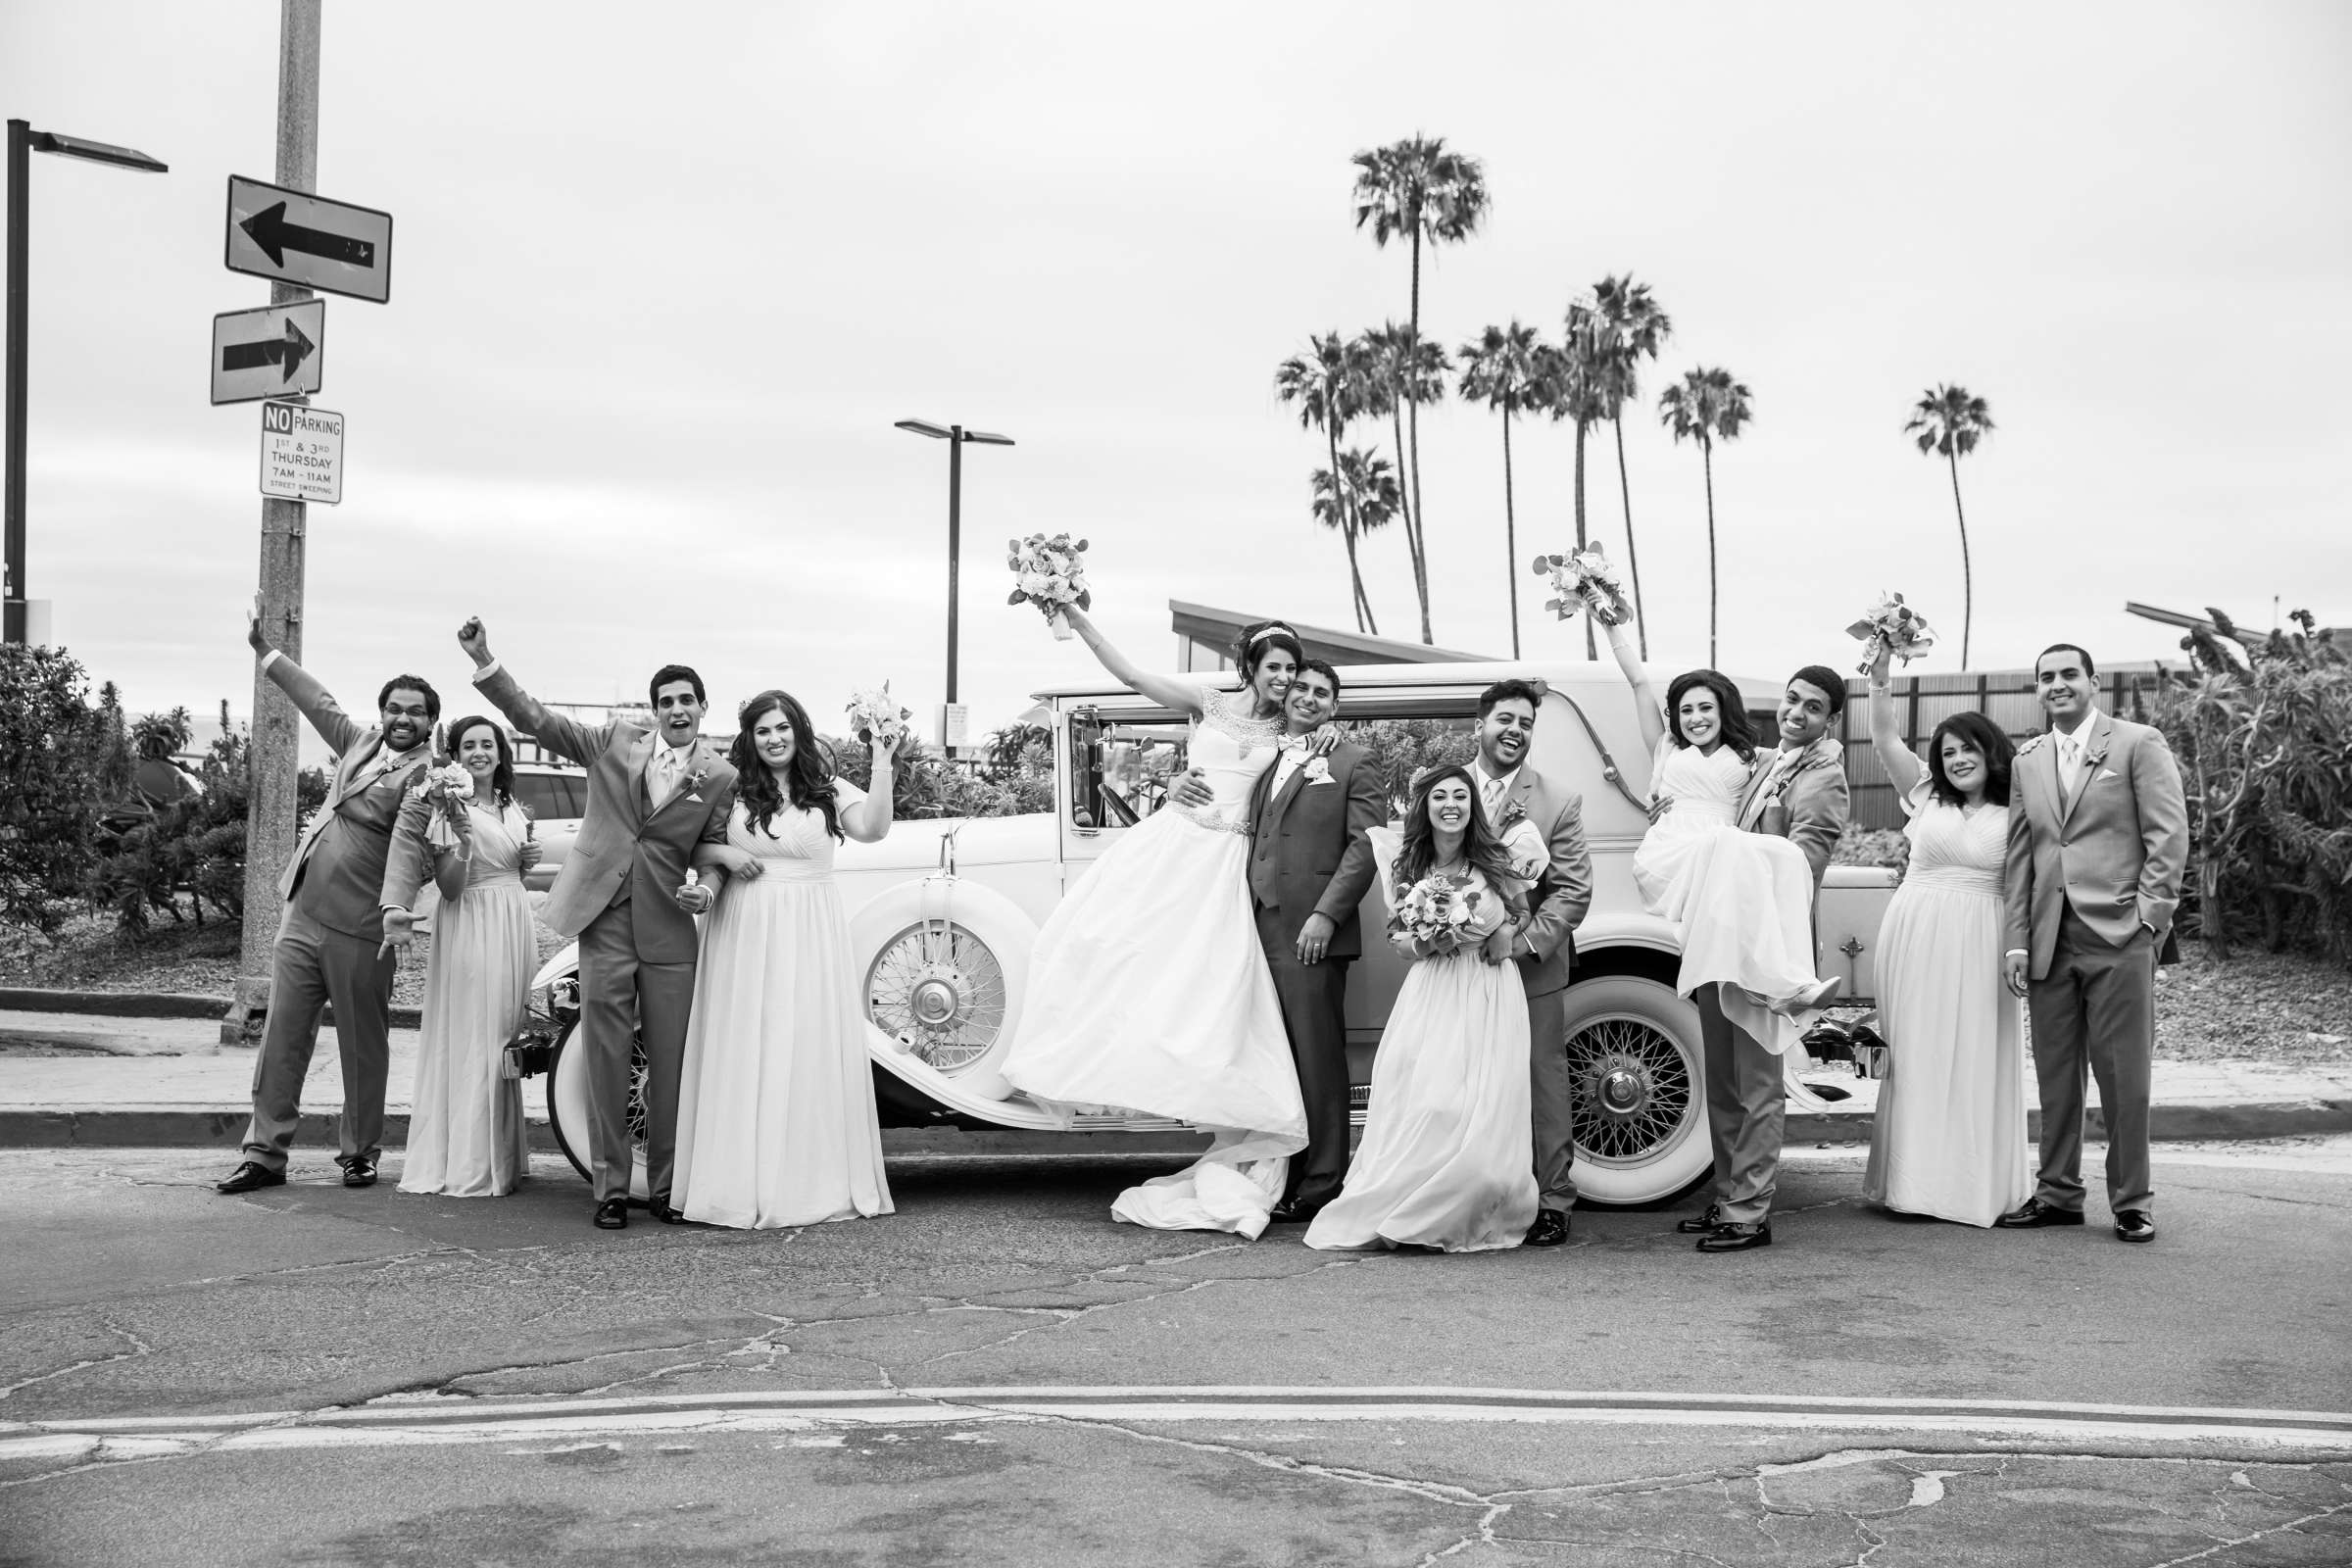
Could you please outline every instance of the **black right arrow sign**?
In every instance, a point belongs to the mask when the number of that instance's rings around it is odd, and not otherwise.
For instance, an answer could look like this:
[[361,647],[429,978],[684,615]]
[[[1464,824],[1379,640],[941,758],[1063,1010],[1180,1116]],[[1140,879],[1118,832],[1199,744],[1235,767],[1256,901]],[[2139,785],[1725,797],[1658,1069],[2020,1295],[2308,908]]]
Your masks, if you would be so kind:
[[315,344],[290,318],[284,322],[283,338],[227,344],[223,347],[220,366],[222,371],[250,370],[269,366],[282,366],[280,382],[291,383],[303,362],[312,354]]
[[215,405],[312,394],[322,389],[325,299],[314,299],[285,305],[223,313],[214,318],[210,372],[211,400]]

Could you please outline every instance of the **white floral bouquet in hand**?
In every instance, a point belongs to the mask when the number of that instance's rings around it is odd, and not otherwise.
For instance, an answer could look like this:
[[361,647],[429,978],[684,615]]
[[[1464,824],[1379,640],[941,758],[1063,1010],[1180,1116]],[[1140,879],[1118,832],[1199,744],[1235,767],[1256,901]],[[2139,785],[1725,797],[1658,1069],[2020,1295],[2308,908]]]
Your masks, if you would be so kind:
[[1064,606],[1075,605],[1082,610],[1091,610],[1091,585],[1086,574],[1084,557],[1089,542],[1064,533],[1052,536],[1037,534],[1008,542],[1008,565],[1017,579],[1007,604],[1035,603],[1046,616],[1056,639],[1067,640],[1075,634],[1061,612]]
[[1859,670],[1868,675],[1884,651],[1905,663],[1928,653],[1936,643],[1936,635],[1924,617],[1897,593],[1884,593],[1863,617],[1847,627],[1848,634],[1866,643]]
[[1632,612],[1624,593],[1622,581],[1607,561],[1600,546],[1596,542],[1565,555],[1539,556],[1533,567],[1537,575],[1549,577],[1555,596],[1544,606],[1564,621],[1581,609],[1586,609],[1604,625],[1620,625],[1631,619]]
[[423,800],[428,806],[427,842],[437,848],[446,849],[455,848],[460,840],[457,827],[474,795],[474,782],[471,772],[456,761],[447,761],[427,768],[411,792],[413,798]]
[[885,680],[880,687],[854,692],[845,709],[853,735],[863,745],[879,739],[895,750],[906,733],[906,723],[913,715],[891,695],[889,682]]
[[1395,907],[1399,930],[1434,953],[1455,952],[1471,936],[1483,896],[1480,891],[1444,876],[1434,875],[1422,877],[1399,895]]

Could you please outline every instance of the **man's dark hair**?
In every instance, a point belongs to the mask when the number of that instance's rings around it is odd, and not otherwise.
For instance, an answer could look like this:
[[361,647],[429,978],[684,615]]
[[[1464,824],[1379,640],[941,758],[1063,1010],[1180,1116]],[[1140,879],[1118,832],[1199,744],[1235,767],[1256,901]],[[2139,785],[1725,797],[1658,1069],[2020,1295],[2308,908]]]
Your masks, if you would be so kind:
[[1834,718],[1843,712],[1847,700],[1846,683],[1841,675],[1825,665],[1809,664],[1794,672],[1790,678],[1791,682],[1802,681],[1817,687],[1828,696],[1830,703],[1830,716]]
[[1516,678],[1507,678],[1492,684],[1480,695],[1476,712],[1481,721],[1500,703],[1507,700],[1519,700],[1527,702],[1539,716],[1542,710],[1544,689],[1532,681]]
[[2096,678],[2097,672],[2092,657],[2079,644],[2068,642],[2053,643],[2036,656],[2034,665],[2037,679],[2040,662],[2050,654],[2063,651],[2073,652],[2081,658],[2084,673],[2087,677]]
[[405,673],[392,677],[379,691],[377,710],[379,715],[394,691],[403,689],[416,691],[424,698],[428,722],[437,722],[441,710],[441,703],[437,691],[422,677]]
[[1310,671],[1320,674],[1328,681],[1336,698],[1345,686],[1334,666],[1328,662],[1318,658],[1307,658],[1298,662],[1294,674],[1294,680]]
[[2010,805],[2015,745],[1999,727],[1981,712],[1969,711],[1949,716],[1937,726],[1929,743],[1928,765],[1934,798],[1955,808],[1965,806],[1965,795],[1948,779],[1941,752],[1946,735],[1955,736],[1980,753],[1984,760],[1986,781],[1984,799],[1987,804],[2005,806]]
[[681,664],[667,664],[657,670],[649,683],[649,707],[657,705],[661,688],[665,685],[683,681],[691,685],[697,701],[707,706],[708,700],[703,680],[692,667]]

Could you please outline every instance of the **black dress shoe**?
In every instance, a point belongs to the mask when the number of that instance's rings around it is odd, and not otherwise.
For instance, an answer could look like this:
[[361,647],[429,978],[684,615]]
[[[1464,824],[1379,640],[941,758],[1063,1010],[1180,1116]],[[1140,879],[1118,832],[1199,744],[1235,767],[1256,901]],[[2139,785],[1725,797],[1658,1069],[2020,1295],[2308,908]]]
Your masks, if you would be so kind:
[[1553,1247],[1565,1244],[1569,1237],[1569,1222],[1567,1214],[1562,1210],[1550,1208],[1540,1208],[1537,1219],[1526,1234],[1523,1245],[1530,1247]]
[[1719,1224],[1714,1231],[1697,1242],[1696,1250],[1703,1252],[1727,1252],[1771,1246],[1773,1238],[1769,1220],[1751,1223],[1728,1222]]
[[648,1204],[649,1211],[655,1219],[664,1224],[678,1224],[685,1223],[685,1217],[682,1211],[662,1200],[650,1200]]
[[1719,1204],[1710,1202],[1706,1209],[1699,1215],[1679,1220],[1675,1229],[1680,1233],[1688,1235],[1709,1235],[1721,1224]]
[[2148,1243],[2155,1238],[2155,1228],[2151,1217],[2145,1210],[2129,1209],[2116,1212],[2114,1220],[2114,1229],[2118,1239],[2128,1243]]
[[1310,1224],[1324,1205],[1320,1203],[1303,1203],[1296,1200],[1287,1200],[1275,1205],[1270,1211],[1268,1221],[1269,1225]]
[[2013,1211],[2000,1215],[1995,1222],[1998,1227],[2019,1229],[2057,1226],[2082,1226],[2084,1222],[2082,1211],[2063,1209],[2046,1203],[2034,1197]]
[[374,1185],[378,1177],[374,1163],[365,1158],[356,1158],[344,1163],[342,1182],[347,1188],[363,1188]]
[[594,1223],[598,1228],[615,1230],[627,1228],[627,1202],[622,1199],[611,1199],[599,1201],[594,1212]]
[[240,1164],[230,1176],[216,1184],[216,1192],[226,1195],[235,1195],[285,1184],[286,1178],[282,1170],[274,1170],[255,1161],[248,1160]]

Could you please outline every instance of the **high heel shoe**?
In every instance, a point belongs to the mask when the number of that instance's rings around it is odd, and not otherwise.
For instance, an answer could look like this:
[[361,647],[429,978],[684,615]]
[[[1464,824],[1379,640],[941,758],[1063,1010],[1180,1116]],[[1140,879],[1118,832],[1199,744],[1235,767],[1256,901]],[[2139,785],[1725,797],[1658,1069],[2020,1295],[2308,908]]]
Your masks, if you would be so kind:
[[1816,1013],[1842,989],[1843,981],[1838,976],[1820,980],[1771,1004],[1771,1010],[1787,1017],[1797,1018],[1804,1014]]

